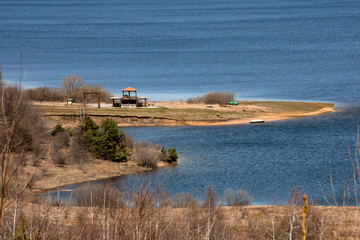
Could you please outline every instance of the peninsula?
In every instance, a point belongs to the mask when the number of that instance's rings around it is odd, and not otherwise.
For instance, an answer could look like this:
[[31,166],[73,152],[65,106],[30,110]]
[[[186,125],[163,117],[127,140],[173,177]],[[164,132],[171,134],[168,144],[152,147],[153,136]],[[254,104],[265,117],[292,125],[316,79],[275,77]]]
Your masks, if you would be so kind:
[[266,122],[305,117],[323,114],[335,111],[334,104],[330,103],[299,102],[283,101],[238,101],[239,105],[208,105],[201,103],[188,103],[181,101],[172,101],[168,102],[149,102],[148,107],[128,108],[122,108],[114,107],[110,104],[101,103],[99,109],[97,104],[87,104],[85,109],[83,104],[79,103],[74,103],[70,106],[57,102],[36,102],[32,103],[41,111],[43,117],[51,122],[61,122],[66,125],[76,125],[80,120],[79,116],[85,112],[87,116],[91,116],[96,121],[100,121],[104,118],[109,117],[116,121],[119,126],[179,126],[183,125],[196,126],[215,126],[226,125],[247,124],[254,119],[262,119]]

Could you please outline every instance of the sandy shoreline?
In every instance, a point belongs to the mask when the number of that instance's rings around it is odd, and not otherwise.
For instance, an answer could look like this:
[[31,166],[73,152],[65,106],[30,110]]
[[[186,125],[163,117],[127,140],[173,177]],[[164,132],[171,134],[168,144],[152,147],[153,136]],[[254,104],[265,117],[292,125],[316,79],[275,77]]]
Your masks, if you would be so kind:
[[[285,120],[289,119],[306,117],[319,115],[336,111],[334,108],[329,107],[325,107],[317,111],[306,113],[283,114],[262,114],[264,115],[259,114],[256,118],[262,119],[266,122],[275,121]],[[230,120],[223,122],[216,122],[212,123],[208,122],[203,122],[187,121],[186,120],[185,125],[198,126],[218,126],[231,125],[248,124],[254,118],[247,118],[243,119],[235,120]]]
[[[152,169],[140,166],[133,162],[129,161],[125,163],[119,163],[96,159],[91,159],[90,163],[87,163],[79,165],[57,165],[45,162],[42,163],[39,169],[43,170],[35,175],[35,180],[31,186],[31,193],[40,193],[54,190],[58,190],[55,188],[63,187],[68,185],[92,181],[99,180],[104,180],[131,174],[143,173],[147,171],[152,171]],[[169,167],[175,165],[161,162],[157,164],[159,168],[164,167]],[[46,173],[43,172],[45,169]],[[30,171],[35,169],[31,169]]]

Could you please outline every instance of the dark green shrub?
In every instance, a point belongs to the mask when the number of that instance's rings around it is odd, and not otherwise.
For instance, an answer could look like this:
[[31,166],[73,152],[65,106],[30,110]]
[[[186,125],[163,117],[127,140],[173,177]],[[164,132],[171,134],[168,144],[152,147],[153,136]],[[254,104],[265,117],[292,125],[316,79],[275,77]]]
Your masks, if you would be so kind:
[[64,129],[61,123],[58,123],[53,130],[51,134],[53,135],[51,136],[55,136],[58,132],[64,132],[65,131],[65,127]]
[[117,162],[121,162],[126,161],[129,155],[127,151],[126,144],[126,139],[125,135],[117,126],[116,122],[109,118],[105,119],[101,124],[100,127],[89,117],[85,117],[81,126],[83,132],[83,144],[88,147],[93,154],[97,157],[102,159],[109,160]]
[[170,149],[168,149],[168,162],[170,163],[177,162],[178,156],[176,150],[177,149],[172,148]]
[[98,130],[99,128],[99,126],[97,125],[93,119],[88,116],[85,116],[81,124],[81,129],[85,132],[89,131],[90,130]]
[[70,136],[73,136],[73,132],[69,129],[63,127],[61,123],[58,123],[53,130],[51,134],[53,135],[51,136],[55,136],[57,133],[61,132],[65,132],[65,131],[69,133]]
[[100,134],[98,148],[98,153],[101,158],[117,162],[126,161],[128,155],[126,148],[126,142],[125,135],[117,126],[116,122],[110,118],[106,118],[101,124],[100,130]]
[[87,116],[86,115],[82,122],[81,127],[82,133],[83,131],[82,141],[84,145],[90,149],[90,151],[95,152],[96,152],[96,148],[99,144],[100,138],[99,140],[100,134],[99,127],[95,122],[94,120]]
[[167,151],[166,150],[163,146],[161,150],[162,157],[162,161],[168,162],[169,163],[173,163],[177,162],[178,156],[176,150],[177,149],[172,148]]

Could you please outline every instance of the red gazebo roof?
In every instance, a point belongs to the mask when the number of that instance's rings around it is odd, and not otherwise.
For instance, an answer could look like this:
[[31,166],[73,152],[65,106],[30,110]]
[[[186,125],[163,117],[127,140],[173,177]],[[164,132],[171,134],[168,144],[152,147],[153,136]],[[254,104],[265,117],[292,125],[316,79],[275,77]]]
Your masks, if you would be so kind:
[[137,92],[137,89],[136,89],[129,87],[122,90],[124,93],[125,91],[130,92]]

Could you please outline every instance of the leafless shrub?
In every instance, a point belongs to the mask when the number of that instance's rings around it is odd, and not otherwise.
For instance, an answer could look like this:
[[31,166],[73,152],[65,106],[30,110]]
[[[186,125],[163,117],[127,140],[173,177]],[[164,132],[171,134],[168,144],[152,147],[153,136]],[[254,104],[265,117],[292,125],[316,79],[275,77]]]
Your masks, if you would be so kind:
[[[33,141],[32,146],[32,148],[31,146],[33,152],[35,156],[40,156],[44,154],[44,153],[47,149],[49,144],[45,142],[41,141],[38,137],[38,140],[37,141]],[[36,164],[39,162],[35,163]]]
[[223,234],[224,225],[222,212],[221,209],[216,207],[219,201],[219,200],[215,191],[212,185],[210,184],[206,189],[204,195],[203,209],[204,229],[204,235],[205,239],[219,239]]
[[235,94],[232,92],[223,92],[213,91],[215,92],[211,92],[204,94],[204,95],[193,98],[188,98],[187,103],[198,103],[215,104],[219,104],[221,105],[229,103],[229,102],[234,100]]
[[301,222],[301,211],[303,203],[302,198],[302,193],[299,188],[295,188],[291,190],[289,199],[288,200],[288,204],[286,207],[286,211],[276,223],[275,220],[275,209],[274,212],[274,217],[272,221],[272,227],[271,235],[273,239],[302,239]]
[[78,205],[80,206],[93,207],[103,207],[105,202],[106,207],[110,208],[123,207],[125,206],[124,198],[124,194],[120,190],[109,183],[104,185],[88,183],[78,187],[74,191],[74,195]]
[[1,88],[0,99],[0,170],[1,174],[0,185],[0,229],[4,226],[3,217],[6,209],[17,203],[18,199],[28,186],[31,180],[32,176],[19,173],[22,165],[26,164],[26,158],[22,156],[25,151],[31,150],[35,140],[42,132],[43,128],[41,122],[40,115],[30,107],[21,87],[8,87],[6,86]]
[[66,157],[66,156],[61,150],[54,147],[52,149],[51,147],[50,154],[51,158],[54,164],[62,165],[66,165],[67,164]]
[[157,163],[161,161],[163,156],[163,154],[156,147],[147,145],[147,147],[137,147],[133,148],[131,158],[132,161],[136,162],[139,166],[143,166],[148,167],[153,169],[157,168]]
[[66,148],[70,146],[71,144],[71,137],[69,133],[65,131],[64,132],[60,132],[56,134],[53,138],[53,145],[57,148]]
[[[81,89],[82,92],[87,91],[95,91],[100,93],[100,101],[103,102],[110,103],[111,101],[111,99],[110,99],[113,95],[113,94],[105,90],[102,86],[97,84],[92,84],[94,85],[84,85]],[[89,95],[86,99],[88,103],[94,102],[94,103],[98,102],[98,99],[96,95]]]
[[125,134],[126,147],[129,149],[133,149],[134,147],[134,141],[132,136],[128,134]]
[[134,141],[133,144],[134,148],[145,148],[149,146],[149,143],[144,141]]
[[245,190],[238,190],[234,191],[230,188],[226,190],[223,197],[223,200],[227,206],[246,206],[251,204],[252,200],[252,199]]
[[190,104],[195,103],[204,103],[204,99],[201,97],[192,97],[188,98],[186,102]]
[[75,141],[74,140],[70,148],[68,155],[68,158],[69,164],[82,164],[91,161],[91,157],[89,155],[89,151],[83,146],[79,144]]
[[[39,229],[43,239],[157,239],[217,239],[255,239],[259,240],[268,239],[286,240],[291,239],[301,239],[301,226],[299,220],[302,206],[269,206],[262,209],[258,207],[251,208],[221,207],[217,206],[217,199],[216,194],[212,187],[208,187],[204,196],[204,202],[202,206],[197,206],[190,204],[186,207],[174,209],[163,205],[163,200],[167,195],[161,187],[155,188],[146,180],[134,190],[129,192],[125,199],[123,192],[111,186],[82,188],[76,195],[82,200],[79,207],[67,206],[59,202],[55,205],[47,206],[37,205],[27,209],[19,202],[14,226],[15,205],[6,212],[6,220],[8,228],[0,233],[0,238],[7,239],[13,236],[13,225],[16,229],[20,229],[29,236],[36,234]],[[312,240],[323,239],[357,239],[359,235],[356,231],[359,221],[354,208],[348,209],[348,216],[343,215],[343,209],[331,210],[334,215],[324,214],[331,209],[322,210],[318,208],[309,207],[306,220],[306,239]],[[271,217],[271,208],[275,210]],[[291,221],[294,214],[296,221]]]
[[65,92],[60,88],[40,87],[36,88],[32,88],[25,91],[28,97],[31,101],[43,102],[44,101],[49,102],[47,101],[54,102],[62,102],[66,100],[67,96]]
[[[58,102],[63,102],[68,98],[72,98],[76,102],[83,102],[83,94],[85,90],[89,92],[94,91],[100,92],[100,101],[103,102],[110,103],[113,94],[107,91],[101,86],[97,84],[89,85],[84,85],[84,80],[80,77],[73,75],[71,76],[66,76],[62,78],[62,88],[46,87],[41,87],[33,88],[26,90],[26,94],[28,98],[32,101],[43,102],[43,101]],[[94,102],[98,102],[98,97],[94,95],[89,95],[86,99],[88,103]]]
[[64,164],[69,165],[76,165],[85,163],[91,161],[91,157],[89,156],[89,152],[87,148],[83,145],[80,139],[80,133],[76,132],[75,136],[71,137],[70,133],[67,130],[62,132],[58,132],[55,136],[51,136],[52,146],[51,153],[50,155],[54,163],[62,165]]
[[176,208],[197,207],[201,206],[200,205],[200,203],[198,199],[191,194],[189,193],[177,193],[179,194],[175,194],[172,198],[172,206]]
[[32,106],[28,104],[28,99],[25,98],[22,91],[16,87],[6,87],[2,89],[2,96],[0,108],[0,114],[2,115],[2,119],[0,122],[0,147],[3,147],[5,144],[7,139],[4,135],[8,134],[11,128],[11,124],[14,123],[16,127],[16,131],[14,131],[13,139],[12,144],[12,151],[32,150],[33,143],[39,134],[45,132],[45,128],[39,114]]
[[171,229],[169,225],[164,220],[165,209],[157,207],[162,205],[159,201],[163,193],[160,188],[153,189],[151,184],[147,181],[143,182],[145,183],[139,185],[134,192],[130,193],[131,204],[133,207],[131,210],[131,217],[129,220],[133,228],[131,239],[166,239],[166,232]]

